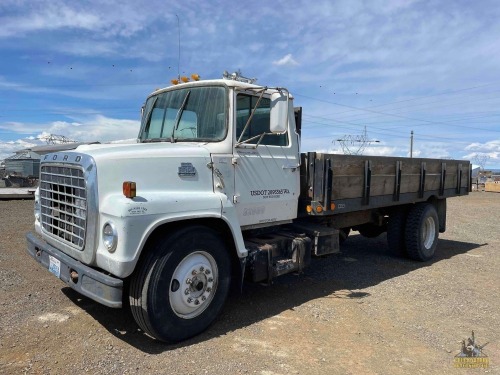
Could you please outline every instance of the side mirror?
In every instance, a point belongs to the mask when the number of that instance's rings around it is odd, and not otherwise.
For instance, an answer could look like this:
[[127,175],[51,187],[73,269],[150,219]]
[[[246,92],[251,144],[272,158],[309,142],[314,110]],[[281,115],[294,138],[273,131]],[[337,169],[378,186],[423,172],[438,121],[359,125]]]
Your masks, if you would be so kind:
[[281,92],[276,92],[271,95],[270,102],[270,131],[273,133],[286,133],[288,126],[288,96]]

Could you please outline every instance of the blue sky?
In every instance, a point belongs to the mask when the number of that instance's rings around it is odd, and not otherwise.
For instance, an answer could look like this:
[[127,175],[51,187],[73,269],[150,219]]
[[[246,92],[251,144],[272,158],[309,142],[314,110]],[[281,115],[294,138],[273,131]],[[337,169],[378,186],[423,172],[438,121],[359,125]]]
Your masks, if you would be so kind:
[[366,127],[368,138],[380,142],[370,144],[364,154],[409,156],[410,132],[414,131],[414,157],[472,158],[474,154],[488,155],[487,168],[500,168],[500,3],[496,1],[354,1],[257,1],[249,2],[185,0],[181,2],[152,0],[145,2],[111,1],[1,0],[0,8],[0,160],[22,148],[45,143],[38,138],[50,133],[81,141],[107,141],[134,138],[138,132],[140,108],[146,96],[156,88],[166,86],[178,73],[178,39],[177,14],[180,22],[181,43],[180,74],[197,72],[203,79],[220,78],[223,71],[241,70],[245,76],[258,78],[259,84],[287,87],[295,97],[295,105],[303,107],[303,149],[339,152],[341,146],[337,140],[347,136],[360,136]]

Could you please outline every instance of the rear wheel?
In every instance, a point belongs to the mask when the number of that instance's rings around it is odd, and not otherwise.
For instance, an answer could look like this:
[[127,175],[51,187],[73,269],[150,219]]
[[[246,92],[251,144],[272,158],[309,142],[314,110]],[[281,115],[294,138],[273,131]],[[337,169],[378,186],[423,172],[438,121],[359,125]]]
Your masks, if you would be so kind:
[[215,232],[205,227],[193,226],[178,231],[159,240],[151,248],[143,251],[149,251],[138,266],[138,270],[131,279],[130,290],[130,304],[133,316],[140,327],[148,334],[162,341],[177,342],[201,333],[213,322],[221,309],[228,293],[230,282],[230,260],[224,244],[217,236]]
[[439,224],[437,212],[434,206],[429,203],[422,203],[414,206],[409,212],[406,224],[405,233],[405,240],[408,256],[412,259],[420,261],[428,261],[433,257],[437,246],[439,230]]

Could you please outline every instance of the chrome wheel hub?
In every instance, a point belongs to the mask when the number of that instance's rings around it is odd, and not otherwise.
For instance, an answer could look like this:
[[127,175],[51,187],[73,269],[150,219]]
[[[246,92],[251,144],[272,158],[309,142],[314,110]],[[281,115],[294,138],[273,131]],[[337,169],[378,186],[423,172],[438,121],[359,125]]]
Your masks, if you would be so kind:
[[182,260],[174,271],[170,285],[169,296],[170,305],[175,314],[184,319],[191,319],[201,314],[209,305],[213,298],[217,285],[218,272],[217,265],[213,257],[208,253],[204,251],[197,251],[189,255]]
[[436,234],[435,223],[434,219],[431,217],[427,217],[423,225],[422,236],[422,238],[423,244],[426,249],[430,249],[432,247],[435,237]]

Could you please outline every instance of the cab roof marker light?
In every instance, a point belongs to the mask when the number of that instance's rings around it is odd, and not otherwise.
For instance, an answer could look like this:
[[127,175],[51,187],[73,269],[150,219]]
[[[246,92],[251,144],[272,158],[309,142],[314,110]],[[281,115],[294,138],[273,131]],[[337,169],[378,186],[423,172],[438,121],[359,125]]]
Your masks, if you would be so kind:
[[[186,76],[180,76],[176,78],[175,78],[170,81],[172,84],[173,85],[177,85],[181,83],[186,83],[190,82],[190,78]],[[199,81],[201,78],[199,74],[195,73],[191,74],[191,79],[194,81]]]

